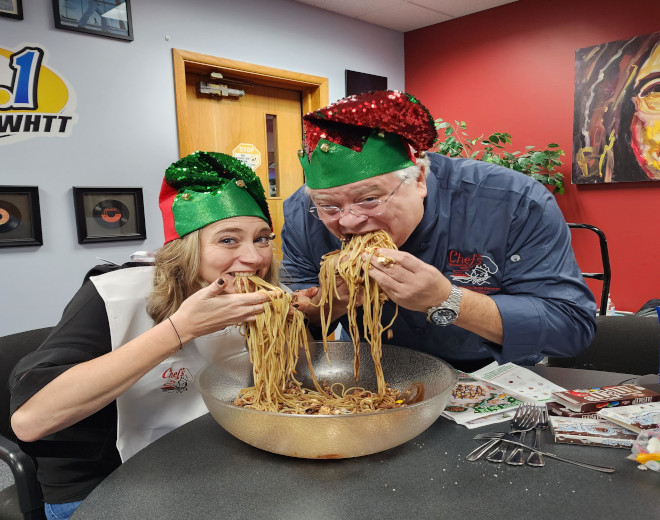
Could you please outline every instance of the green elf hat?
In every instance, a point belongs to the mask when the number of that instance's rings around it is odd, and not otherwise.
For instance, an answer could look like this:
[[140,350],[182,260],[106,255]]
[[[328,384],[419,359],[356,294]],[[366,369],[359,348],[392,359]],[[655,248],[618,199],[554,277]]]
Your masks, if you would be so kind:
[[163,216],[165,243],[184,236],[211,223],[228,218],[240,216],[255,216],[263,219],[272,227],[264,189],[258,177],[247,165],[228,155],[220,153],[197,151],[177,161],[167,168],[163,181],[159,198],[159,205]]
[[434,121],[427,108],[411,95],[396,91],[376,91],[359,94],[342,99],[331,105],[307,114],[303,118],[305,137],[302,150],[298,152],[305,175],[307,186],[312,189],[330,188],[355,182],[410,166],[433,145],[437,137]]

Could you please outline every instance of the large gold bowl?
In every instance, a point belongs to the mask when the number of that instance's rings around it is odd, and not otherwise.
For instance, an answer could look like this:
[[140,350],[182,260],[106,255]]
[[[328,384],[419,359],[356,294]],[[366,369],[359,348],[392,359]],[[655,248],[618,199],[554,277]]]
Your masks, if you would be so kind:
[[[419,392],[419,401],[404,407],[371,413],[343,415],[293,415],[259,411],[234,406],[232,402],[240,390],[253,384],[252,369],[247,351],[210,364],[201,371],[196,381],[199,390],[211,414],[222,427],[235,437],[253,446],[271,452],[294,457],[328,459],[356,457],[383,451],[407,442],[428,428],[441,414],[457,381],[457,375],[454,369],[442,360],[428,354],[392,345],[383,345],[382,365],[386,381],[394,388],[400,390],[412,389]],[[347,387],[360,386],[370,390],[376,390],[376,378],[368,344],[360,345],[360,377],[356,383],[353,374],[353,347],[351,342],[329,342],[327,361],[321,341],[310,343],[312,362],[317,379],[343,383]],[[308,388],[313,388],[305,355],[301,353],[296,377]]]

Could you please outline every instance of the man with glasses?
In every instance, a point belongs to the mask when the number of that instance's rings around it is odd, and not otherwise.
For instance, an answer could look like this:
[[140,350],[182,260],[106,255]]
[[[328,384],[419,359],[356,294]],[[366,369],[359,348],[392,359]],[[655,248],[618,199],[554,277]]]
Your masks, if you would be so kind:
[[[433,119],[427,109],[412,96],[392,90],[350,96],[304,117],[305,149],[299,152],[307,183],[284,203],[282,279],[296,290],[320,285],[318,277],[322,255],[340,248],[340,239],[382,229],[390,235],[399,250],[383,250],[378,253],[395,259],[395,264],[374,264],[369,273],[389,297],[383,309],[383,323],[390,323],[397,303],[400,311],[385,342],[428,352],[463,370],[472,371],[493,361],[532,364],[547,356],[574,356],[588,346],[595,330],[595,300],[582,277],[571,248],[569,230],[553,197],[543,185],[525,175],[493,164],[426,153],[437,137]],[[340,299],[333,301],[333,316],[347,331],[345,285],[339,282]],[[301,303],[313,331],[320,323],[318,307]]]

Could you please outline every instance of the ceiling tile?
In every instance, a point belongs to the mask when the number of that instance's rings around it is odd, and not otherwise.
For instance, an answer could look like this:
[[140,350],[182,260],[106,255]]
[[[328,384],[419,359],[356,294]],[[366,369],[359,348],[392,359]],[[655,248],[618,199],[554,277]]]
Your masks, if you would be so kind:
[[380,10],[367,13],[358,17],[361,20],[388,28],[403,32],[430,25],[446,21],[451,19],[451,17],[410,3],[404,2]]
[[464,0],[460,1],[452,0],[407,0],[410,2],[429,9],[440,12],[454,18],[463,16],[513,2],[518,0]]
[[366,22],[403,32],[447,21],[459,17],[513,2],[518,0],[295,0],[301,3],[316,7],[348,17],[357,18]]
[[297,0],[297,1],[350,17],[356,18],[366,13],[380,10],[394,4],[400,4],[405,3],[405,0]]

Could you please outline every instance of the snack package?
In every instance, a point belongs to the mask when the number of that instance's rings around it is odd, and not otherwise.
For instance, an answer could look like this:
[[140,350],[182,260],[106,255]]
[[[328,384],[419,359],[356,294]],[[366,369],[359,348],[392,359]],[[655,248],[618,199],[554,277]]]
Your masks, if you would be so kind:
[[576,412],[569,409],[558,403],[554,402],[549,402],[545,404],[549,415],[554,416],[568,417],[577,418],[581,418],[596,419],[600,418],[597,411],[587,412]]
[[556,443],[578,444],[588,446],[596,446],[618,448],[631,448],[638,435],[634,432],[614,423],[601,419],[578,418],[570,417],[549,416],[550,426]]
[[641,404],[660,401],[660,394],[644,387],[632,384],[624,384],[622,385],[608,386],[592,388],[576,389],[565,391],[557,391],[553,392],[553,400],[576,412],[586,412],[599,410],[603,408]]
[[597,412],[600,417],[623,426],[640,434],[644,430],[650,430],[660,428],[660,402],[652,402],[635,405],[621,406],[613,408],[606,408],[602,409]]
[[639,469],[660,472],[660,429],[648,430],[642,432],[633,443],[631,450],[631,454],[627,458],[640,464]]

